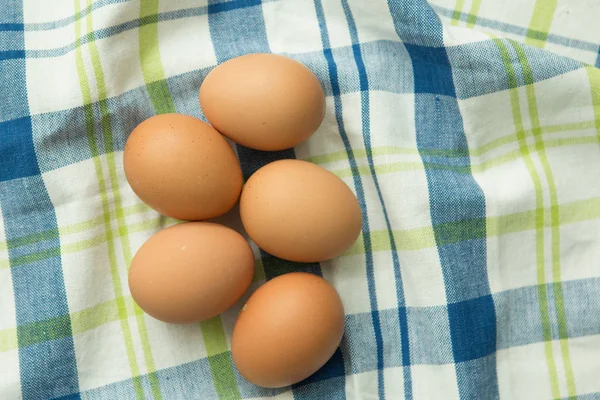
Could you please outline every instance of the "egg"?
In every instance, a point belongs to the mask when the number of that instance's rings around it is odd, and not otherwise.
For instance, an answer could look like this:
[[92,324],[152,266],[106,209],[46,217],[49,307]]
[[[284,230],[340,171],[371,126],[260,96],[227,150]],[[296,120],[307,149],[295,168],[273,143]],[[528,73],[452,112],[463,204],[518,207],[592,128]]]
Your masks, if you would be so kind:
[[240,200],[240,214],[243,225],[247,233],[259,247],[271,254],[284,259],[300,262],[319,262],[339,256],[355,242],[361,232],[362,222],[361,208],[354,194],[346,184],[332,173],[316,165],[301,160],[280,160],[263,166],[249,178],[242,192]]
[[231,346],[233,360],[241,375],[250,382],[260,386],[274,388],[292,385],[312,375],[330,359],[339,345],[344,331],[344,309],[340,298],[333,286],[318,276],[306,273],[289,273],[275,278],[261,286],[248,300],[240,313],[234,327]]
[[162,114],[150,118],[144,121],[135,128],[127,140],[124,152],[124,168],[127,179],[132,189],[141,200],[164,215],[183,220],[201,220],[215,217],[223,214],[233,207],[238,200],[242,185],[242,172],[238,161],[233,151],[225,139],[211,126],[196,118],[180,114]]
[[133,259],[129,272],[129,287],[133,299],[146,313],[159,320],[172,323],[191,323],[211,318],[230,308],[244,293],[251,282],[254,271],[254,258],[252,250],[246,240],[234,230],[224,226],[207,222],[190,222],[173,226],[160,231],[143,244]]
[[270,151],[290,148],[308,139],[318,128],[322,122],[325,114],[325,96],[319,79],[304,65],[290,58],[272,54],[249,54],[229,60],[213,69],[207,76],[201,86],[199,96],[201,107],[207,119],[218,131],[235,142],[253,149]]

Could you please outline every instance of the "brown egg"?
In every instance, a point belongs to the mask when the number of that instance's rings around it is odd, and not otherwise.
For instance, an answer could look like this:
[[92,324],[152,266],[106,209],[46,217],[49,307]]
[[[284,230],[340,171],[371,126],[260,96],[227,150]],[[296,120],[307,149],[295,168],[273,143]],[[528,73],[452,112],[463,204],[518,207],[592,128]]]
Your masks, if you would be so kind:
[[173,226],[159,232],[150,238],[139,250],[133,259],[129,273],[129,288],[136,303],[147,313],[157,319],[173,323],[190,323],[211,318],[230,308],[245,292],[252,280],[254,269],[254,256],[249,244],[242,236],[233,230],[221,225],[205,222],[191,222]]
[[206,117],[217,130],[235,142],[254,149],[272,151],[290,148],[309,138],[319,127],[325,115],[325,97],[320,81],[306,66],[290,58],[271,54],[250,54],[232,59],[218,66],[208,74],[201,86],[199,97],[202,109]]
[[264,166],[249,178],[242,192],[240,203],[241,218],[246,231],[259,247],[267,252],[284,259],[301,262],[317,262],[333,258],[340,255],[354,243],[360,234],[362,223],[362,216],[359,204],[353,193],[345,183],[329,171],[307,162],[298,160],[280,160]]
[[335,289],[325,280],[315,275],[304,273],[289,273],[273,279],[262,286],[250,297],[239,316],[234,328],[232,339],[232,357],[240,373],[250,382],[263,387],[281,387],[294,384],[312,375],[332,357],[342,338],[344,330],[344,314],[343,305]]
[[234,206],[239,196],[242,185],[242,175],[239,163],[232,149],[223,137],[209,125],[196,118],[180,114],[163,114],[149,118],[137,126],[128,138],[124,152],[124,167],[127,180],[140,199],[159,212],[170,217],[186,220],[202,220],[222,215]]

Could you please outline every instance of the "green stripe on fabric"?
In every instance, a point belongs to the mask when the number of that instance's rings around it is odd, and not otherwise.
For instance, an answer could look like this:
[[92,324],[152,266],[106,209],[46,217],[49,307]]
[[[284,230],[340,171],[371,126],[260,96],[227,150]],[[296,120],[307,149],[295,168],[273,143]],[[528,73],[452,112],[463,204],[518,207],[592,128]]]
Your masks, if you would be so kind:
[[595,122],[596,136],[599,146],[600,144],[600,71],[598,68],[590,67],[586,67],[586,71],[587,73],[591,91],[592,101],[594,113]]
[[[468,153],[464,151],[433,149],[423,149],[422,154],[429,156],[449,157],[449,158],[469,156],[476,157],[480,157],[507,144],[517,143],[518,140],[514,133],[497,138],[479,147],[470,148]],[[594,129],[597,124],[596,120],[578,122],[545,126],[541,128],[541,134],[548,134],[574,131],[579,130]],[[418,155],[419,151],[415,148],[392,146],[373,147],[373,156],[392,155]],[[305,160],[317,164],[324,164],[346,160],[346,151],[337,151],[331,153],[320,155],[306,157]],[[362,149],[355,150],[357,159],[366,158],[366,150]],[[532,134],[532,130],[524,130],[520,132],[526,135]],[[597,122],[600,123],[600,118]]]
[[[487,236],[498,236],[535,229],[535,209],[499,217],[487,217],[486,221],[487,229]],[[600,199],[593,198],[564,204],[559,207],[559,218],[561,226],[574,223],[600,219]],[[436,247],[433,235],[433,226],[424,227],[393,232],[399,242],[399,250],[415,250]],[[105,233],[94,238],[63,245],[63,253],[83,251],[107,240]],[[130,225],[130,233],[153,230],[164,225],[159,217]],[[259,258],[255,264],[255,273],[253,281],[265,280],[262,262]],[[347,254],[364,254],[364,249],[357,243]],[[551,221],[550,209],[545,209],[545,221]],[[8,259],[5,265],[0,264],[0,268],[9,268]],[[381,251],[390,248],[374,246]],[[377,236],[380,231],[372,231],[373,235]],[[170,220],[175,224],[179,220]],[[552,227],[551,223],[547,223],[547,227]],[[454,235],[457,240],[462,239]],[[446,228],[440,228],[441,232]],[[451,227],[452,223],[446,226]],[[386,230],[380,233],[385,234]]]
[[[377,174],[387,174],[404,171],[411,171],[422,170],[425,168],[433,170],[448,170],[466,174],[477,173],[481,173],[518,159],[521,157],[521,151],[518,149],[476,164],[474,159],[470,168],[462,166],[449,165],[438,163],[424,163],[416,161],[412,162],[400,162],[385,164],[380,164],[375,167]],[[587,136],[552,140],[545,143],[547,148],[572,146],[581,145],[595,145],[597,142],[597,137]],[[352,176],[352,170],[348,167],[330,171],[341,178]],[[361,165],[357,167],[361,176],[366,175],[370,173],[369,166]],[[534,145],[526,145],[530,152],[536,152],[537,150]]]
[[[444,244],[451,244],[460,242],[466,237],[496,237],[537,229],[538,210],[530,210],[502,216],[486,218],[487,233],[470,231],[466,228],[458,227],[461,222],[443,224],[439,229],[443,234]],[[561,226],[582,222],[600,219],[600,198],[577,201],[560,205],[559,216]],[[435,247],[434,226],[422,227],[398,231],[394,231],[394,236],[398,245],[398,249],[404,251],[418,250]],[[371,236],[373,240],[373,251],[387,251],[391,250],[386,230],[372,231]],[[360,238],[344,255],[357,255],[365,252]],[[551,218],[552,208],[545,208],[543,211],[546,228],[552,228]],[[466,221],[465,226],[476,226],[477,221]],[[462,236],[464,234],[471,236]]]
[[464,6],[464,0],[457,0],[453,15],[452,14],[452,19],[451,24],[454,25],[458,25],[460,20],[460,17],[462,13],[462,10]]
[[[12,263],[9,263],[8,260],[0,260],[0,269],[15,267],[59,255],[58,256],[86,250],[104,243],[108,241],[108,236],[106,232],[99,235],[73,243],[67,243],[62,245],[62,251],[57,247],[18,257],[14,259]],[[181,221],[169,218],[159,217],[136,223],[128,227],[128,231],[118,230],[111,230],[111,238],[116,238],[131,233],[144,232],[150,230],[154,230],[160,227],[167,227]]]
[[[107,100],[107,90],[100,55],[95,40],[89,42],[88,47],[96,80],[98,93],[105,154],[108,167],[109,177],[117,219],[117,223],[123,256],[128,269],[132,259],[126,220],[121,205],[121,197],[119,187],[119,180],[117,175],[111,124],[111,118]],[[152,353],[144,315],[142,314],[136,314],[136,320],[140,336],[142,349],[146,364],[146,368],[153,396],[158,400],[162,399],[160,384],[155,372],[156,370]],[[93,32],[93,13],[89,13],[86,18],[88,34]],[[87,0],[88,7],[92,4],[92,0]],[[121,296],[121,292],[116,292],[117,296]]]
[[575,382],[568,343],[568,336],[565,306],[561,280],[560,231],[559,206],[557,190],[551,167],[547,157],[543,140],[541,136],[539,117],[536,98],[533,73],[526,55],[520,44],[510,41],[516,52],[521,64],[525,81],[528,104],[536,147],[548,185],[550,197],[551,219],[551,243],[553,286],[559,330],[560,344],[567,382],[568,397],[574,397],[576,393]]
[[525,41],[526,44],[542,48],[546,47],[545,46],[549,31],[554,18],[555,13],[557,6],[558,0],[537,0],[535,4]]
[[69,315],[64,315],[41,321],[17,326],[18,338],[18,346],[23,347],[71,336],[71,320]]
[[175,107],[166,80],[163,66],[159,51],[158,28],[158,20],[159,0],[141,0],[140,5],[140,19],[151,19],[150,23],[139,27],[139,42],[140,46],[139,50],[142,72],[148,93],[157,114],[167,113],[171,113],[175,112]]
[[[71,316],[73,334],[78,334],[86,332],[108,323],[116,321],[120,319],[119,309],[118,305],[121,301],[125,303],[127,308],[134,310],[134,302],[131,296],[124,296],[118,299],[113,299],[99,304],[93,307],[80,311],[72,313]],[[134,316],[135,312],[127,312],[127,317]]]
[[[93,160],[96,174],[99,185],[104,218],[104,222],[107,238],[109,262],[113,284],[115,292],[119,297],[122,292],[122,285],[120,279],[116,257],[116,253],[111,230],[109,204],[105,182],[99,157],[98,149],[95,138],[94,117],[93,113],[91,92],[89,83],[83,60],[83,56],[80,43],[81,31],[81,24],[79,20],[75,22],[75,32],[78,45],[75,50],[76,65],[79,81],[84,103],[84,112],[86,124],[86,131],[88,143]],[[133,379],[133,383],[137,398],[141,400],[145,398],[144,390],[141,379],[133,344],[133,339],[125,308],[123,302],[117,302],[122,331],[131,372]],[[74,0],[75,7],[75,11],[78,11],[80,7],[80,0]]]
[[477,21],[477,17],[479,12],[482,0],[473,0],[470,12],[467,18],[467,27],[472,29],[475,25]]
[[233,370],[231,366],[231,361],[224,330],[220,317],[218,316],[200,323],[202,333],[207,354],[214,385],[219,399],[242,399]]
[[545,354],[548,366],[552,396],[560,399],[560,391],[556,363],[552,346],[552,340],[551,327],[545,277],[544,225],[545,221],[542,186],[541,181],[530,154],[523,131],[523,122],[518,91],[517,77],[511,62],[509,51],[505,44],[500,40],[494,39],[502,57],[507,75],[512,112],[522,157],[529,172],[535,188],[536,204],[535,217],[537,274],[539,303],[542,325],[542,329],[545,345]]
[[10,328],[0,331],[0,353],[5,352],[11,350],[17,349],[18,347],[17,328]]

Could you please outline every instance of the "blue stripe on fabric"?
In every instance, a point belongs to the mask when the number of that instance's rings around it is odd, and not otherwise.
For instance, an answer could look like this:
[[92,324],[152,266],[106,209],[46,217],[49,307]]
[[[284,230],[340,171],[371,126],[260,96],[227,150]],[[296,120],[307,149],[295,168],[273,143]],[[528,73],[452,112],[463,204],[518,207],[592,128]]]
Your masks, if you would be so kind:
[[396,293],[398,301],[398,312],[401,337],[401,351],[402,357],[405,399],[412,399],[413,395],[412,390],[412,381],[410,363],[410,353],[406,307],[403,284],[400,268],[399,258],[390,220],[375,169],[371,147],[370,112],[369,82],[364,62],[362,57],[360,43],[356,26],[352,13],[347,0],[341,0],[350,31],[354,57],[359,72],[360,82],[362,118],[362,133],[370,171],[383,212],[391,248],[392,252],[392,259],[396,284]]
[[323,53],[327,62],[330,82],[334,99],[334,105],[336,120],[342,141],[344,145],[352,172],[356,192],[363,216],[363,222],[362,229],[365,252],[365,257],[367,276],[367,285],[368,287],[376,346],[378,377],[378,391],[380,399],[385,399],[384,378],[383,367],[384,369],[383,342],[376,294],[372,248],[370,235],[369,224],[365,195],[361,179],[347,133],[344,126],[342,110],[341,93],[337,68],[330,46],[329,36],[323,8],[321,0],[315,0],[314,3],[320,30],[323,47]]
[[21,59],[25,58],[26,54],[24,50],[7,50],[5,51],[0,51],[0,61],[10,60],[17,59]]
[[0,23],[0,32],[5,31],[23,31],[24,29],[24,24],[22,23]]
[[[0,122],[0,135],[2,138],[0,141],[0,154],[2,154],[2,159],[0,165],[0,182],[39,174],[40,171],[38,165],[34,148],[32,136],[32,126],[30,117],[25,117],[5,122]],[[12,103],[11,98],[7,103]]]
[[[485,235],[485,218],[486,214],[484,194],[471,175],[460,174],[451,170],[433,170],[426,167],[431,157],[421,153],[429,188],[431,218],[437,243],[442,239],[436,226],[443,223],[472,219],[478,221],[466,234],[465,240],[455,244],[437,246],[439,254],[448,302],[448,318],[459,391],[462,398],[480,398],[484,394],[494,393],[493,398],[498,397],[498,386],[495,362],[480,361],[488,355],[495,360],[496,342],[495,306],[490,293],[487,271],[487,255]],[[395,0],[388,0],[397,33],[404,41],[413,63],[415,94],[415,119],[418,150],[434,148],[468,152],[468,146],[457,101],[449,58],[443,46],[443,32],[441,22],[431,7],[423,0],[418,3]]]
[[262,4],[262,0],[233,0],[226,2],[217,2],[213,1],[209,2],[208,9],[208,14],[237,10],[249,7],[257,6]]
[[[217,59],[221,63],[235,57],[250,53],[271,53],[267,37],[261,1],[252,0],[223,3],[213,1],[209,2],[209,27]],[[313,387],[317,382],[324,381],[330,382],[330,391],[337,393],[338,398],[345,398],[345,375],[343,356],[339,348],[333,357],[318,371],[307,379],[293,386],[294,398],[306,398],[301,395],[306,392],[305,386]],[[257,170],[268,163],[278,160],[296,158],[294,149],[290,149],[273,152],[266,152],[255,150],[238,145],[237,151],[245,181]],[[266,278],[268,280],[287,272],[300,271],[307,272],[322,276],[321,268],[319,263],[297,263],[283,260],[261,251],[261,257]]]
[[[256,7],[248,8],[243,8],[229,9],[227,13],[219,13],[215,11],[209,14],[209,27],[218,63],[222,63],[230,59],[244,54],[253,53],[270,53],[270,49],[267,37],[263,14],[262,7]],[[222,7],[222,5],[227,3],[217,3],[211,0],[208,7]],[[247,1],[240,1],[235,3],[241,5],[248,3]]]

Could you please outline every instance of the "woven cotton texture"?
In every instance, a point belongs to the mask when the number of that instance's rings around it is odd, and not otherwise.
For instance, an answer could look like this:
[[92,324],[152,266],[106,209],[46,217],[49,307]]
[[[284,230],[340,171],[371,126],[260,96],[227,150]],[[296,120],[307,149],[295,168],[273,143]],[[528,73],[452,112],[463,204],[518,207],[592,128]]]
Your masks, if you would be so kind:
[[[0,399],[301,399],[599,399],[600,395],[600,72],[600,2],[589,0],[260,0],[208,1],[204,0],[0,0]],[[211,68],[233,57],[252,52],[270,52],[290,56],[306,64],[320,78],[328,98],[324,124],[311,139],[292,150],[267,153],[236,147],[245,178],[265,163],[282,158],[306,159],[336,173],[356,193],[364,214],[363,234],[343,257],[319,264],[293,264],[262,253],[255,246],[256,274],[251,291],[270,278],[296,269],[321,274],[338,289],[346,309],[346,332],[339,351],[316,375],[290,388],[262,389],[243,380],[233,364],[229,350],[232,326],[246,296],[233,309],[207,322],[185,326],[169,325],[146,316],[132,300],[127,283],[127,269],[135,252],[152,234],[174,222],[143,205],[130,189],[123,174],[122,153],[128,134],[143,120],[158,113],[179,112],[203,118],[197,99],[198,87]]]

